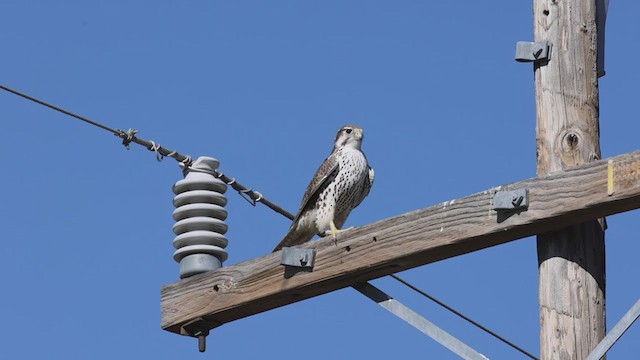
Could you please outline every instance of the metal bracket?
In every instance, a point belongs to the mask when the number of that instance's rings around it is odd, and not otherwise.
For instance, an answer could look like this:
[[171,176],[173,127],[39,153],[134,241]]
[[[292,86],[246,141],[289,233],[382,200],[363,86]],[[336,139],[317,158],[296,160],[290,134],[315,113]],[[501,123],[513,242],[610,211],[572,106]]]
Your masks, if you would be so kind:
[[492,209],[498,211],[512,211],[516,210],[525,209],[529,206],[528,192],[528,188],[519,188],[521,189],[509,190],[510,191],[504,190],[498,191],[494,194],[492,205]]
[[313,268],[316,254],[315,249],[311,249],[291,247],[283,247],[281,257],[281,265],[285,265],[290,266],[304,268]]
[[546,41],[538,42],[529,42],[522,41],[518,42],[517,41],[515,60],[519,62],[536,62],[550,59],[551,53],[552,44]]

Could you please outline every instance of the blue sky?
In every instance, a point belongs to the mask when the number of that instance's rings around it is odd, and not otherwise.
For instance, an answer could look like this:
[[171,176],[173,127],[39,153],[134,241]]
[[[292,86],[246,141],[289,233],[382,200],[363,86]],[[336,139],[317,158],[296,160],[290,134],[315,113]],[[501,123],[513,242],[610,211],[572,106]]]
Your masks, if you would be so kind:
[[[221,160],[221,170],[294,212],[314,171],[331,149],[334,134],[343,124],[356,123],[365,128],[364,150],[376,172],[376,182],[369,196],[346,223],[358,226],[504,184],[535,176],[535,109],[532,65],[514,62],[515,42],[533,39],[532,1],[462,2],[378,1],[179,1],[4,1],[0,4],[1,76],[0,82],[118,129],[137,128],[141,137],[193,156],[213,156]],[[195,340],[161,330],[159,296],[161,286],[178,280],[178,265],[172,260],[172,186],[182,175],[174,160],[157,163],[153,154],[136,145],[127,151],[113,135],[4,92],[0,94],[0,151],[5,155],[0,224],[4,230],[0,280],[3,284],[0,358],[91,359],[135,358],[168,359],[276,358],[289,353],[309,359],[430,357],[455,360],[456,356],[349,288],[221,326],[210,333],[206,355],[198,354]],[[533,353],[538,355],[537,255],[534,237],[403,272],[404,278]],[[607,22],[606,76],[600,80],[601,142],[603,158],[636,150],[640,124],[637,113],[640,50],[638,46],[640,2],[613,1]],[[640,296],[637,261],[640,249],[637,211],[608,217],[607,246],[607,316],[610,329]],[[290,221],[262,206],[252,207],[232,191],[228,191],[229,265],[267,254],[287,231]],[[373,282],[491,359],[518,359],[521,355],[386,277]],[[611,358],[628,359],[640,353],[638,323],[610,351]]]

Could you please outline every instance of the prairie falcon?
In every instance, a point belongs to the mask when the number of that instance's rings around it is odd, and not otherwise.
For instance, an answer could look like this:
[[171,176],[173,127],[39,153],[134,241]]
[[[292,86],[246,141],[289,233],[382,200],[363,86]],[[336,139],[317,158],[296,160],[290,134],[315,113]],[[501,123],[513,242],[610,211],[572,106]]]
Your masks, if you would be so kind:
[[328,229],[335,239],[351,211],[360,204],[369,192],[374,180],[374,170],[370,167],[364,154],[361,150],[363,135],[363,128],[353,125],[346,125],[339,130],[335,138],[333,150],[327,159],[322,163],[306,190],[299,210],[287,234],[276,247],[274,251],[279,250],[283,247],[296,245],[309,241],[315,234],[324,233]]

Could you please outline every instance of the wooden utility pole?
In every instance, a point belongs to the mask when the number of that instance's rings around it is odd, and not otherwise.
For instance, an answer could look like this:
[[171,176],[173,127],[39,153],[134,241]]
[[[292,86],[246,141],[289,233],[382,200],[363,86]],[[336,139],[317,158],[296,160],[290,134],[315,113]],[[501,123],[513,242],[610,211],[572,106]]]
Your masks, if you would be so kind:
[[[597,66],[597,51],[596,0],[534,0],[534,24],[536,41],[547,41],[552,44],[551,59],[535,64],[535,80],[537,115],[537,174],[541,176],[600,159],[599,132],[599,100]],[[584,359],[605,335],[605,260],[604,219],[589,221],[554,232],[538,235],[539,282],[541,359]]]

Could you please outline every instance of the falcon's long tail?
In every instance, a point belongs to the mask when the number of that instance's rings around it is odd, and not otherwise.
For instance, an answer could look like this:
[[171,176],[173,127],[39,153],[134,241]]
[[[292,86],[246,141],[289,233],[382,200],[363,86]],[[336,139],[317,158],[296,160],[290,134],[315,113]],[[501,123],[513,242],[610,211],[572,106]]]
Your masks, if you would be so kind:
[[278,251],[283,247],[287,247],[301,244],[311,240],[316,233],[315,229],[311,228],[311,229],[298,226],[297,227],[295,223],[289,230],[285,237],[278,244],[273,251]]

